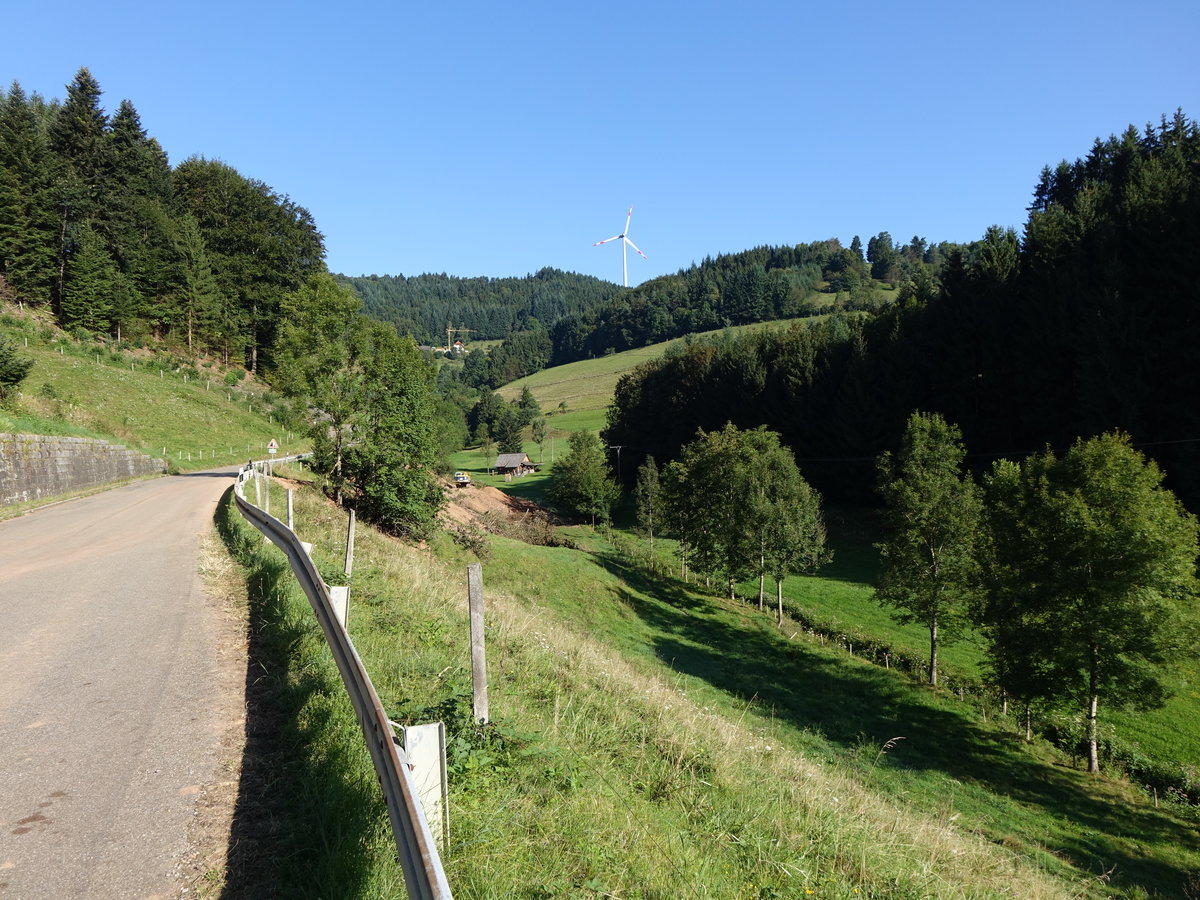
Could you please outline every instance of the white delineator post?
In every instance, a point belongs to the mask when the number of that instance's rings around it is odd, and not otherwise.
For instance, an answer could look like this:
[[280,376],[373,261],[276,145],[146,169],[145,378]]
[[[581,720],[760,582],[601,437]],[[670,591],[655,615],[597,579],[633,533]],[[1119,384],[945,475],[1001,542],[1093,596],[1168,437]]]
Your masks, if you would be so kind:
[[483,585],[481,564],[473,563],[468,566],[468,580],[473,696],[473,713],[475,721],[485,723],[489,720],[485,653]]
[[344,573],[348,577],[352,574],[353,566],[354,547],[356,523],[356,512],[352,508],[349,513],[347,538],[344,567]]

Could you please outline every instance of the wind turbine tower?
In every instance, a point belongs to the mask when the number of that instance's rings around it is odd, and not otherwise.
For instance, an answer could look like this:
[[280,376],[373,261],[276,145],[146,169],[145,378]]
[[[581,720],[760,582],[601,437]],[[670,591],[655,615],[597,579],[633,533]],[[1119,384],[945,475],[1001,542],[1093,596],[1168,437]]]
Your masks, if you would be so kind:
[[623,282],[625,287],[628,287],[627,257],[627,247],[631,247],[640,255],[647,260],[649,258],[628,238],[629,226],[633,208],[631,204],[628,213],[625,227],[622,233],[596,243],[592,246],[597,246],[618,240],[622,240]]

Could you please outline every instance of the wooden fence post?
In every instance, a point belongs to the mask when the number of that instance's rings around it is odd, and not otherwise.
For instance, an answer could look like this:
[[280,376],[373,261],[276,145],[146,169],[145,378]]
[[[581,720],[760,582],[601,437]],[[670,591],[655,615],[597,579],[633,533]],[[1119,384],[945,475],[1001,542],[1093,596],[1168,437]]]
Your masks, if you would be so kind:
[[484,606],[482,572],[482,566],[478,563],[473,563],[468,566],[468,580],[472,666],[473,702],[473,713],[475,721],[485,723],[489,720],[485,651],[484,624]]

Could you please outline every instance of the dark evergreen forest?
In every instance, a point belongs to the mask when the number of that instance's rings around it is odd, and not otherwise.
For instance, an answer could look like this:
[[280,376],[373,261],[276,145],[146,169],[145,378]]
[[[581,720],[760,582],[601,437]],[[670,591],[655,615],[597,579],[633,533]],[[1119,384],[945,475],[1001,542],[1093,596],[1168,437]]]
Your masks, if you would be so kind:
[[917,270],[902,287],[897,301],[860,318],[838,318],[782,333],[692,342],[622,379],[611,414],[606,440],[668,461],[702,428],[771,426],[793,449],[806,476],[834,501],[871,500],[875,457],[895,447],[912,410],[939,412],[961,428],[973,464],[982,470],[996,458],[1069,447],[1075,439],[1119,428],[1165,468],[1171,485],[1193,509],[1200,508],[1200,360],[1200,291],[1193,272],[1200,235],[1200,130],[1180,112],[1159,124],[1097,141],[1086,156],[1042,170],[1022,233],[995,227],[969,246],[947,248],[940,265]]
[[274,341],[280,300],[324,268],[324,241],[307,209],[221,162],[194,157],[172,168],[160,144],[145,131],[133,103],[124,99],[110,116],[101,105],[101,88],[87,68],[79,69],[62,102],[26,94],[16,81],[0,98],[0,291],[6,299],[50,310],[60,326],[82,336],[95,335],[135,344],[150,343],[220,356],[225,362],[257,370],[267,362]]
[[445,344],[448,325],[470,331],[454,335],[468,340],[492,340],[504,338],[514,332],[543,330],[561,318],[606,301],[624,289],[603,280],[544,267],[533,275],[523,277],[463,278],[439,274],[425,274],[408,277],[401,275],[336,276],[342,283],[349,284],[362,299],[364,312],[370,317],[393,324],[401,334],[410,334],[419,341],[437,346]]

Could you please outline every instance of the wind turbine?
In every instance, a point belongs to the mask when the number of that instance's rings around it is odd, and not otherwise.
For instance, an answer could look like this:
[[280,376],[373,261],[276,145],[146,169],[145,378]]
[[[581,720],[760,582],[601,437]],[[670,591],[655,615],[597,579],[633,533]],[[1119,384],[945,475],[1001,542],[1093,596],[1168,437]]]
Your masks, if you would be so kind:
[[592,246],[598,246],[620,239],[622,242],[622,255],[624,286],[628,288],[627,255],[626,246],[631,247],[640,255],[644,258],[648,259],[644,253],[628,238],[629,224],[633,208],[631,204],[627,216],[626,225],[622,233],[596,243]]

